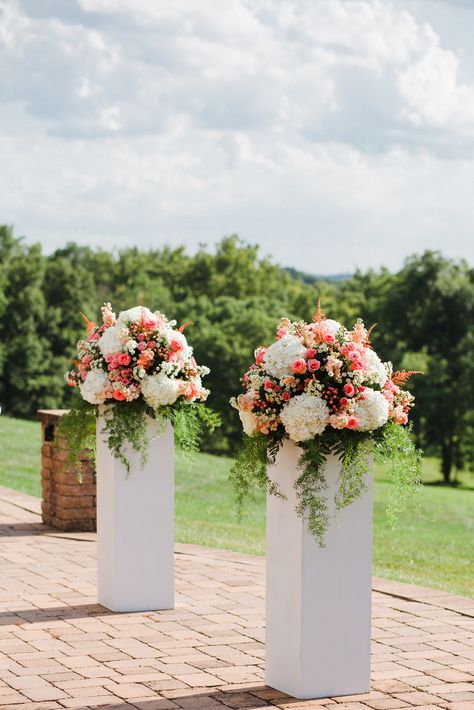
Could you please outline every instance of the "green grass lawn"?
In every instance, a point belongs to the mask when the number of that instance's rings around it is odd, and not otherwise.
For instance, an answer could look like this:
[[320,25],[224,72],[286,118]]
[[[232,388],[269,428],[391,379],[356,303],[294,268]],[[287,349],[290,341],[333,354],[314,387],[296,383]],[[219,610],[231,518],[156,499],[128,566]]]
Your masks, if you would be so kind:
[[[426,484],[419,495],[419,510],[414,506],[407,506],[401,515],[396,529],[392,530],[385,515],[391,486],[383,469],[377,468],[375,474],[374,539],[374,575],[429,586],[468,596],[474,596],[473,564],[474,552],[474,495],[473,480],[468,473],[461,476],[458,488],[448,488],[434,484],[439,478],[437,460],[428,458],[424,462],[423,477]],[[236,519],[233,495],[227,476],[232,460],[200,453],[191,464],[178,456],[176,464],[176,541],[223,548],[254,554],[265,554],[265,521],[264,494],[259,494],[245,506],[241,523]],[[37,496],[41,496],[40,479],[40,429],[37,423],[0,417],[0,484]]]

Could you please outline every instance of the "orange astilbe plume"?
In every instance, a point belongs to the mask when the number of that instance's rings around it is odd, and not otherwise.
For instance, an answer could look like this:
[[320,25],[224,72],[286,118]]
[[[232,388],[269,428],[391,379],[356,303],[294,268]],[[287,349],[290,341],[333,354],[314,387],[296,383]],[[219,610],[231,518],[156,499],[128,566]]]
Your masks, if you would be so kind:
[[319,323],[323,320],[327,319],[321,307],[321,301],[322,300],[318,299],[317,309],[314,315],[313,320],[314,322]]
[[398,386],[403,386],[409,379],[412,375],[419,374],[423,375],[424,373],[421,371],[411,371],[402,370],[394,372],[391,378],[392,382]]
[[192,321],[188,321],[184,323],[177,329],[177,330],[182,333],[187,326],[192,325],[193,325],[193,323]]
[[89,336],[96,327],[96,323],[95,323],[88,318],[84,313],[80,312],[80,314],[84,320],[86,324],[86,328]]
[[378,323],[373,323],[369,328],[367,332],[367,345],[370,341],[370,337],[373,330],[377,327]]

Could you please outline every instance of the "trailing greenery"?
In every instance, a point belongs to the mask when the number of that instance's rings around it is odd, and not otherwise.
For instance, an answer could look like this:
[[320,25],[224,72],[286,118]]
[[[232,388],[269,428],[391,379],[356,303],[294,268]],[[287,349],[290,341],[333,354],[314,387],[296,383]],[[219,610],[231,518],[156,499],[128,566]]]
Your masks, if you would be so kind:
[[95,459],[96,430],[96,407],[79,398],[75,406],[66,414],[61,417],[58,427],[59,434],[65,437],[68,443],[68,464],[77,470],[79,478],[81,477],[81,459],[86,458],[90,460],[91,457]]
[[[298,445],[301,451],[298,461],[299,476],[294,483],[297,497],[296,513],[306,522],[309,531],[320,546],[324,547],[326,534],[333,517],[360,497],[366,489],[366,476],[370,473],[372,455],[379,462],[385,464],[394,483],[390,504],[387,513],[393,526],[406,498],[413,498],[421,482],[421,453],[414,444],[409,427],[402,427],[390,422],[379,429],[371,432],[359,432],[344,430],[326,430],[322,435]],[[271,494],[282,495],[268,471],[268,467],[275,462],[277,453],[284,440],[283,435],[274,433],[271,437],[260,434],[245,438],[244,445],[230,472],[230,476],[240,513],[245,497],[256,487]],[[334,501],[327,501],[326,465],[329,456],[336,456],[341,462],[338,486]]]
[[130,402],[119,402],[105,406],[90,405],[78,396],[71,410],[60,419],[59,431],[68,441],[69,453],[68,463],[77,469],[80,477],[80,463],[84,450],[95,456],[96,440],[96,421],[99,414],[103,415],[104,426],[101,432],[114,456],[121,461],[130,474],[130,462],[128,456],[128,448],[137,453],[142,467],[146,464],[149,443],[148,422],[150,418],[157,422],[156,435],[159,436],[164,430],[165,421],[169,420],[173,424],[175,445],[186,455],[192,457],[199,449],[199,445],[205,430],[212,431],[220,424],[220,416],[202,403],[190,403],[182,401],[173,406],[163,407],[156,412],[145,404],[141,398]]

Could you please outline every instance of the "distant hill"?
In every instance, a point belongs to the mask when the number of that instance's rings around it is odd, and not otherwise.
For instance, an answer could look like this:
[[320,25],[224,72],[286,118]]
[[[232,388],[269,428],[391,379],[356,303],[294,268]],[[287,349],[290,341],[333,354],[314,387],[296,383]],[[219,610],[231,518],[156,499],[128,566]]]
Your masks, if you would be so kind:
[[300,271],[291,267],[285,267],[285,271],[289,273],[293,278],[310,285],[316,282],[340,282],[351,279],[353,275],[348,273],[328,275],[315,275]]

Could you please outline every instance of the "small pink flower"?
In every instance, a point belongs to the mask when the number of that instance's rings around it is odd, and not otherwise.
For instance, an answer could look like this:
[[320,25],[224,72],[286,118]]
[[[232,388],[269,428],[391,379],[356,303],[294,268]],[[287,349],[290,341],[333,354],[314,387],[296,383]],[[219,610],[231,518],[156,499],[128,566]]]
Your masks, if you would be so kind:
[[356,393],[356,389],[354,385],[350,383],[346,383],[348,384],[344,385],[344,392],[348,397],[352,397]]
[[145,321],[144,322],[144,327],[148,329],[154,329],[157,325],[158,322],[156,318],[152,319],[149,319]]
[[306,362],[303,358],[299,358],[293,362],[291,367],[292,367],[293,372],[300,374],[304,374],[306,371]]
[[279,330],[278,328],[276,335],[277,339],[281,339],[282,338],[286,335],[288,334],[288,330],[285,328],[280,328]]
[[117,389],[115,390],[113,390],[112,394],[113,398],[119,401],[122,401],[126,399],[125,395],[121,390]]
[[291,397],[289,393],[287,392],[283,392],[282,394],[282,398],[285,402],[289,401]]
[[342,397],[340,400],[340,404],[342,407],[346,407],[347,406],[349,401],[346,397]]
[[266,348],[257,348],[255,352],[255,360],[257,364],[263,364],[264,360],[264,356],[266,352]]
[[310,359],[315,358],[316,354],[316,350],[313,348],[308,348],[305,353],[305,357],[308,359]]
[[350,416],[347,421],[346,428],[350,429],[354,429],[358,426],[359,422],[358,418],[354,416]]
[[264,383],[264,387],[265,391],[272,391],[273,389],[273,384],[271,380],[270,379],[266,379]]
[[320,369],[321,362],[316,359],[309,359],[307,362],[307,367],[309,372],[315,372]]
[[389,403],[393,402],[394,398],[394,393],[388,390],[383,390],[382,393],[385,398]]
[[140,333],[137,338],[139,342],[140,341],[144,341],[146,337],[145,334],[141,333]]
[[148,341],[147,343],[147,347],[151,349],[153,349],[155,346],[155,342],[153,341]]
[[129,354],[125,353],[121,354],[120,354],[118,359],[120,365],[125,366],[129,364],[131,360],[131,358]]
[[137,348],[140,351],[144,351],[147,347],[147,343],[144,341],[142,341],[138,343]]
[[327,333],[324,337],[324,342],[328,343],[329,344],[333,344],[335,341],[334,337],[332,335],[328,334]]
[[173,339],[171,342],[171,348],[174,352],[178,352],[182,350],[183,350],[184,346],[183,346],[182,342],[177,339]]
[[352,370],[354,371],[359,370],[363,370],[364,368],[364,366],[362,362],[358,360],[355,360],[352,364]]

